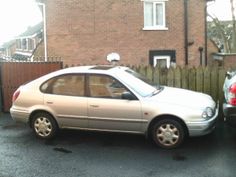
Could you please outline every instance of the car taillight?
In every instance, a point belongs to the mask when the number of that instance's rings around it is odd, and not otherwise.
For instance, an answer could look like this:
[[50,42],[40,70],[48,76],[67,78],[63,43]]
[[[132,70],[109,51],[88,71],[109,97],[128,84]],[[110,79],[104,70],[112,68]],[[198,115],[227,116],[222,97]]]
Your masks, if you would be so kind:
[[234,105],[232,106],[236,106],[236,83],[235,83],[231,85],[229,89],[228,98],[229,104]]
[[20,94],[20,90],[16,90],[18,91],[15,91],[12,98],[12,102],[15,102],[17,98],[18,98]]

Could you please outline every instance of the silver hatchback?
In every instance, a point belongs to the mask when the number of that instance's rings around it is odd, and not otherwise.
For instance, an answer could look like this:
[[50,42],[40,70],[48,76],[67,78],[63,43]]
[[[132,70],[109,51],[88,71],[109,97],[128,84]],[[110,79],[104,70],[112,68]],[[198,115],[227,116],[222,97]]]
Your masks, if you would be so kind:
[[18,121],[28,123],[33,129],[36,135],[41,138],[46,139],[54,137],[59,129],[76,129],[144,134],[151,137],[158,146],[169,149],[179,146],[187,136],[201,136],[209,133],[214,129],[218,111],[217,105],[209,95],[188,90],[163,86],[154,86],[147,81],[144,77],[127,67],[115,66],[79,66],[60,70],[46,75],[28,83],[18,88],[13,96],[13,104],[10,110],[12,118]]

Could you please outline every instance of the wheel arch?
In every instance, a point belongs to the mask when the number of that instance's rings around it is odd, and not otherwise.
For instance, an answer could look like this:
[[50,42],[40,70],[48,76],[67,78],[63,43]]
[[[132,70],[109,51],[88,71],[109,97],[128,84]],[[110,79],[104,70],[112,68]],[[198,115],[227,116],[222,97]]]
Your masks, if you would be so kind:
[[189,136],[189,132],[186,124],[182,119],[177,116],[168,114],[163,114],[165,115],[161,115],[157,116],[151,120],[151,121],[148,126],[147,133],[147,135],[150,139],[152,132],[152,128],[156,122],[166,119],[170,119],[174,120],[178,122],[183,126],[185,134],[187,135],[185,136]]
[[53,115],[53,114],[48,111],[41,109],[37,110],[34,110],[33,113],[32,111],[29,117],[29,125],[32,129],[32,120],[35,115],[39,113],[44,113],[49,114],[55,121],[58,129],[59,127],[58,122],[57,121]]

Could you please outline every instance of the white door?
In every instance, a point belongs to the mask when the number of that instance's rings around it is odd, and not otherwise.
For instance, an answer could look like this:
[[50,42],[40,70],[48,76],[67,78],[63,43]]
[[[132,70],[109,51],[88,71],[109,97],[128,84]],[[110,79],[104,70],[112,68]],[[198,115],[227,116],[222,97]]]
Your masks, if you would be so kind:
[[153,61],[153,66],[156,67],[166,68],[170,68],[170,56],[154,56]]

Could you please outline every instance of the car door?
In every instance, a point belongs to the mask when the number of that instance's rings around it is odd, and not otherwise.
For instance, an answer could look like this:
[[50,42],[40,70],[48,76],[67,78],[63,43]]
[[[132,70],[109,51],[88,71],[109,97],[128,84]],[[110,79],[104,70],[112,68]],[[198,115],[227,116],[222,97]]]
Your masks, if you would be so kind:
[[44,93],[44,103],[51,111],[55,115],[58,122],[61,127],[69,127],[73,128],[77,127],[82,128],[88,128],[87,109],[87,97],[85,97],[85,76],[81,74],[68,74],[66,75],[62,75],[49,80],[42,85],[41,89]]
[[135,131],[139,132],[141,128],[142,117],[141,110],[141,105],[139,100],[135,96],[133,100],[126,99],[122,99],[122,93],[130,91],[117,80],[109,76],[105,75],[98,75],[92,74],[88,76],[88,88],[89,92],[88,103],[88,108],[89,128],[94,129],[98,129],[116,131]]

